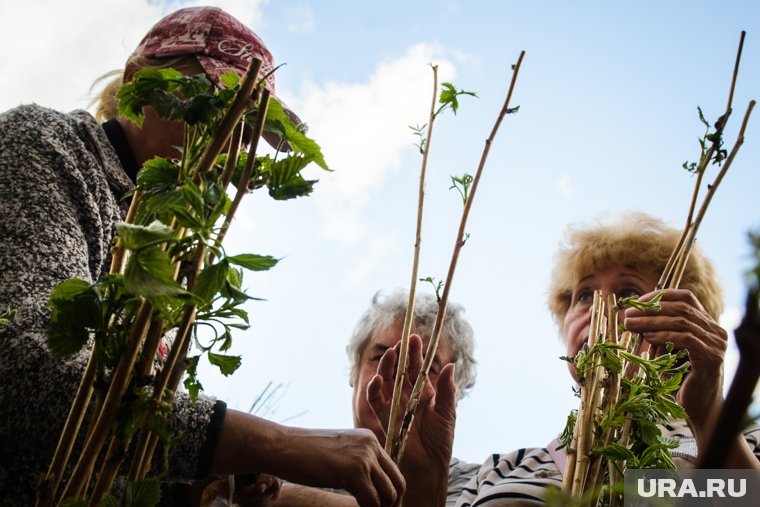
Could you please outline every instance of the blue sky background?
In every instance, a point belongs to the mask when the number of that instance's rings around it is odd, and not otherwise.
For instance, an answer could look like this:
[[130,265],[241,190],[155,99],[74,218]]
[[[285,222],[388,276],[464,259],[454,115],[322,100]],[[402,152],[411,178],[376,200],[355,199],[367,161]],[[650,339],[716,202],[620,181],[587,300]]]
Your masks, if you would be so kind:
[[[251,294],[268,300],[250,305],[253,328],[239,337],[234,348],[243,356],[243,369],[228,379],[204,371],[205,389],[245,411],[269,382],[283,385],[265,415],[300,426],[345,427],[352,425],[345,345],[355,323],[376,290],[408,286],[412,255],[419,159],[408,125],[426,122],[432,84],[429,63],[439,64],[441,78],[480,95],[478,99],[463,98],[459,114],[439,117],[432,142],[423,238],[421,274],[445,277],[461,208],[459,198],[449,190],[449,175],[473,172],[507,89],[511,67],[523,49],[526,53],[513,101],[521,111],[506,120],[494,144],[469,222],[470,238],[462,254],[451,298],[464,306],[476,333],[479,376],[474,392],[460,404],[455,454],[469,461],[481,461],[493,452],[547,444],[562,428],[567,412],[577,405],[561,355],[564,351],[544,302],[553,253],[566,224],[611,214],[644,209],[680,227],[685,219],[693,181],[680,164],[698,157],[697,138],[704,134],[696,112],[699,105],[712,122],[724,111],[740,30],[748,31],[726,142],[732,146],[748,101],[760,97],[760,7],[754,1],[641,1],[637,2],[565,1],[390,1],[378,2],[214,1],[254,28],[283,66],[277,73],[277,93],[307,122],[335,173],[310,172],[321,180],[313,196],[295,202],[275,203],[255,195],[246,203],[230,237],[229,251],[271,254],[284,259],[273,271],[247,277]],[[96,77],[122,65],[145,31],[166,12],[194,2],[88,0],[0,1],[0,109],[32,102],[63,110],[89,107],[88,90]],[[751,118],[744,145],[711,206],[698,239],[715,263],[726,291],[725,325],[732,329],[740,315],[748,257],[747,230],[759,227],[760,118]],[[729,379],[737,357],[732,346],[726,359]]]

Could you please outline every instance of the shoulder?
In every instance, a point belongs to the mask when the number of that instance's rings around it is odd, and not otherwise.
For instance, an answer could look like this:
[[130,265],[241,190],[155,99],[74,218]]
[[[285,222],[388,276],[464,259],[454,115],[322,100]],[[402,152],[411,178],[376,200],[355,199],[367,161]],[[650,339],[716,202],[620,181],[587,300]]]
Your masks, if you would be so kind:
[[30,130],[39,131],[47,129],[58,128],[67,124],[70,124],[72,117],[71,115],[35,104],[28,104],[15,107],[0,114],[0,124],[4,127],[13,127],[19,129],[23,132]]
[[553,486],[561,487],[562,475],[546,448],[522,448],[510,452],[493,454],[486,459],[477,473],[463,489],[463,494],[458,505],[469,506],[475,502],[479,505],[501,504],[504,500],[519,501],[520,505],[541,505],[546,488]]
[[[0,114],[0,142],[7,148],[14,148],[18,150],[45,152],[50,151],[60,152],[65,145],[69,149],[76,145],[82,145],[78,130],[78,124],[87,119],[82,114],[89,115],[85,112],[65,113],[33,104],[29,104],[17,107]],[[94,123],[94,118],[90,117]]]

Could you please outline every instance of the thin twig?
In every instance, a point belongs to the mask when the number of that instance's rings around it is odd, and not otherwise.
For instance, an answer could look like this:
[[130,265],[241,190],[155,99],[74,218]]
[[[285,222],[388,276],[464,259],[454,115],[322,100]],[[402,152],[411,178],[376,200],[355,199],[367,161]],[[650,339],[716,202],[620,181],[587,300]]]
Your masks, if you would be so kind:
[[408,359],[408,346],[415,313],[415,302],[422,234],[422,222],[424,205],[426,173],[428,157],[432,136],[433,127],[436,116],[437,82],[437,66],[433,65],[433,91],[426,138],[423,147],[423,154],[419,180],[417,216],[415,240],[409,294],[402,335],[397,368],[394,382],[394,386],[385,445],[386,452],[390,453],[395,442],[396,430],[396,420],[398,415]]
[[504,104],[498,115],[492,130],[485,142],[479,165],[472,183],[470,195],[465,204],[441,299],[438,306],[438,312],[421,370],[416,380],[405,414],[397,443],[394,447],[392,457],[398,464],[403,454],[406,441],[422,391],[435,355],[440,337],[444,317],[458,259],[463,243],[467,219],[473,202],[492,143],[504,117],[511,111],[509,105],[515,85],[520,66],[525,53],[523,50],[519,56],[517,62],[513,67],[512,77]]

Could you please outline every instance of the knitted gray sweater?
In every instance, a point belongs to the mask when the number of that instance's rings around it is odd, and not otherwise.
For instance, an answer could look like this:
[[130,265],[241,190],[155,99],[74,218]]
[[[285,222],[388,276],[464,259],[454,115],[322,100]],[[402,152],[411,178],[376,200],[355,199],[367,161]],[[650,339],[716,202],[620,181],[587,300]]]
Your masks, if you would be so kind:
[[[128,203],[120,198],[132,185],[104,131],[88,113],[80,110],[66,115],[31,104],[0,114],[0,313],[9,306],[18,312],[8,328],[0,328],[0,506],[33,505],[37,481],[46,470],[89,355],[87,350],[65,361],[52,358],[46,347],[46,331],[49,320],[47,298],[56,284],[73,277],[93,281],[108,269],[109,253],[115,222],[123,218]],[[175,401],[176,428],[182,439],[171,448],[170,477],[180,479],[197,478],[207,472],[216,432],[224,416],[224,404],[202,396],[194,406],[181,392]]]

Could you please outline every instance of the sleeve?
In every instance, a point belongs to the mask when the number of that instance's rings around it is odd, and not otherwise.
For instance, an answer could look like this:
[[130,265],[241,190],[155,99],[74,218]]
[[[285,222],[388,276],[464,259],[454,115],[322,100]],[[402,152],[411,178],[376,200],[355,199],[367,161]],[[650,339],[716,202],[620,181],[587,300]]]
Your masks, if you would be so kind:
[[456,458],[452,458],[449,470],[449,477],[446,507],[454,507],[462,494],[463,488],[478,471],[480,469],[480,465],[472,463],[466,463]]

